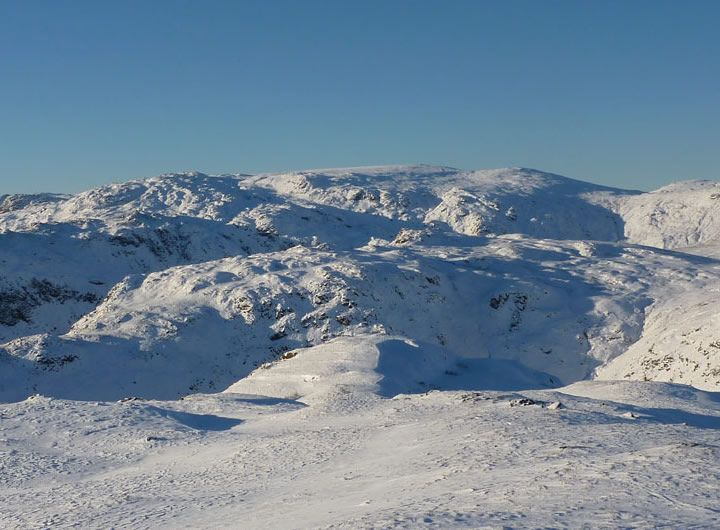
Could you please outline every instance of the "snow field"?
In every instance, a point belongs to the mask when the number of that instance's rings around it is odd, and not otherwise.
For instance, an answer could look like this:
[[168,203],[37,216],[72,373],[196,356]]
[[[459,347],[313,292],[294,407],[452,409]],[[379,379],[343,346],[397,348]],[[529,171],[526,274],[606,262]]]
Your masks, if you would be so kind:
[[720,185],[703,181],[679,183],[648,193],[611,189],[529,169],[467,171],[431,166],[384,166],[256,175],[171,174],[98,188],[76,195],[1,196],[0,206],[0,527],[15,528],[710,528],[720,527],[717,432],[720,427],[720,297]]

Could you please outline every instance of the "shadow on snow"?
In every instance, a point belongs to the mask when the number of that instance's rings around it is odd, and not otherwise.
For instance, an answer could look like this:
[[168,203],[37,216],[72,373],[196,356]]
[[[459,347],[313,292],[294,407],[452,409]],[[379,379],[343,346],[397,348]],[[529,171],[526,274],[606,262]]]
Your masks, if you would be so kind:
[[530,369],[516,361],[496,359],[463,359],[440,347],[429,344],[392,339],[378,343],[379,357],[376,371],[383,376],[379,383],[379,394],[386,397],[391,397],[401,393],[422,393],[433,389],[444,390],[491,390],[506,391],[557,388],[560,384],[548,374]]

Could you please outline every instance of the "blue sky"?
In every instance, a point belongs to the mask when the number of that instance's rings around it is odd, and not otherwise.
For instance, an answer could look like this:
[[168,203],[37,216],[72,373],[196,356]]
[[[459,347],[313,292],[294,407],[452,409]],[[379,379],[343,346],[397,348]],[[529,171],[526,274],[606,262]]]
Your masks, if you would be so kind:
[[720,180],[720,2],[644,0],[360,1],[77,1],[3,0],[0,4],[0,193],[73,192],[106,183],[176,171],[253,172],[359,165],[426,163],[478,169],[522,165],[621,188],[653,189],[672,181],[699,178]]

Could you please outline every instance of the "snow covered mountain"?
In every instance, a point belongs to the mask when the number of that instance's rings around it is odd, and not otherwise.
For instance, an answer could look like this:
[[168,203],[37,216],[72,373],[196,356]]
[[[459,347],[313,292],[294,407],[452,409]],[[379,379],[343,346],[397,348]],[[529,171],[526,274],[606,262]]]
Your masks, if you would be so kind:
[[[682,382],[706,389],[720,389],[720,348],[716,322],[720,267],[713,258],[698,256],[698,243],[710,248],[720,235],[720,185],[708,182],[679,183],[648,194],[615,190],[532,170],[462,171],[444,167],[393,166],[294,172],[286,174],[208,176],[196,173],[168,175],[108,186],[75,195],[6,196],[0,204],[0,353],[5,368],[0,377],[0,398],[15,401],[34,393],[80,399],[117,399],[131,395],[168,399],[199,391],[220,391],[264,364],[340,336],[392,335],[442,348],[445,355],[469,361],[491,359],[515,362],[538,373],[537,384],[552,387],[594,377]],[[678,251],[692,244],[692,254]]]
[[0,465],[4,503],[0,524],[5,527],[259,528],[638,527],[717,527],[720,521],[715,503],[720,487],[716,434],[720,426],[720,341],[720,183],[681,182],[650,193],[611,189],[529,169],[470,171],[428,166],[387,166],[251,175],[173,174],[106,186],[75,195],[0,196]]

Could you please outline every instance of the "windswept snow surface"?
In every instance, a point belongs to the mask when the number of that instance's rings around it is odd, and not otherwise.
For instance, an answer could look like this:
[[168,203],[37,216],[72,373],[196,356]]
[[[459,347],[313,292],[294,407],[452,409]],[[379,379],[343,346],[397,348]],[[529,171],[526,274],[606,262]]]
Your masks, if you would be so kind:
[[720,450],[720,185],[708,181],[679,183],[648,193],[612,189],[523,168],[471,172],[432,166],[388,166],[256,175],[173,174],[107,186],[76,195],[0,196],[0,453],[3,527],[166,528],[666,527],[714,528],[720,525],[718,457]]

